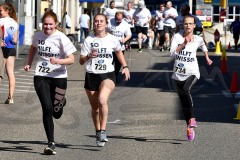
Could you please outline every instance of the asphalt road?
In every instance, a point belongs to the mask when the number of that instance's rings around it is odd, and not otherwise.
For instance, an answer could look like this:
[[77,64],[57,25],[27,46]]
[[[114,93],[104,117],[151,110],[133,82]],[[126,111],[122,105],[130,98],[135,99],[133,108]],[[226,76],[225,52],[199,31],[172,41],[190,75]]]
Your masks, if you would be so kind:
[[32,80],[34,74],[33,70],[27,73],[23,71],[23,67],[26,62],[26,54],[22,52],[19,59],[16,60],[16,74],[17,82],[14,100],[15,105],[9,105],[3,104],[7,95],[7,80],[1,84],[0,95],[0,160],[25,159],[56,159],[63,160],[67,159],[98,160],[164,160],[169,159],[173,160],[212,159],[239,159],[239,153],[240,141],[239,137],[240,129],[238,121],[232,119],[237,115],[237,109],[240,97],[240,93],[230,93],[229,88],[234,70],[240,72],[240,60],[239,53],[233,52],[228,52],[227,73],[222,74],[220,70],[221,63],[220,56],[210,52],[211,57],[214,62],[212,66],[207,66],[202,53],[200,53],[198,58],[201,72],[201,78],[194,87],[192,91],[195,109],[199,127],[195,130],[196,134],[196,139],[192,142],[187,141],[186,132],[186,125],[182,115],[178,98],[176,93],[175,86],[171,78],[173,64],[167,52],[160,52],[157,50],[146,50],[142,53],[137,53],[136,49],[124,53],[131,71],[131,80],[127,82],[122,81],[115,89],[109,101],[109,115],[107,129],[109,141],[103,149],[95,146],[95,133],[90,114],[90,106],[83,87],[85,71],[84,67],[78,64],[79,55],[75,55],[76,60],[74,65],[68,67],[69,79],[68,77],[67,105],[64,109],[64,113],[60,120],[54,120],[55,124],[55,135],[57,156],[47,156],[42,154],[47,142],[42,123],[42,113],[39,101],[35,93]]

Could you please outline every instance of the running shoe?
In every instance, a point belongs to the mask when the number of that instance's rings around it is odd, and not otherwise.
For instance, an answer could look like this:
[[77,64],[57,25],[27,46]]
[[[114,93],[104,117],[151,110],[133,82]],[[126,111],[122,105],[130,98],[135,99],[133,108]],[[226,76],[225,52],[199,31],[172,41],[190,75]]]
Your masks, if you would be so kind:
[[44,149],[44,154],[47,155],[56,155],[55,147],[55,143],[54,142],[51,142],[47,145],[49,146]]
[[189,141],[193,141],[195,137],[195,133],[193,128],[187,128],[187,137]]
[[5,102],[5,104],[14,104],[14,102],[12,98],[8,98]]
[[98,147],[104,147],[105,146],[105,142],[102,142],[101,139],[101,132],[96,132],[96,143]]
[[195,118],[191,118],[189,121],[188,126],[188,128],[197,128],[197,124]]
[[66,98],[65,96],[61,102],[60,101],[58,105],[54,106],[53,111],[53,116],[55,119],[59,119],[62,115],[63,113],[63,108],[66,104],[67,101]]
[[159,48],[160,53],[161,52],[164,51],[163,48]]
[[140,47],[138,50],[139,53],[142,53],[142,49]]
[[108,139],[105,131],[101,131],[101,136],[100,134],[101,140],[101,142],[108,142]]

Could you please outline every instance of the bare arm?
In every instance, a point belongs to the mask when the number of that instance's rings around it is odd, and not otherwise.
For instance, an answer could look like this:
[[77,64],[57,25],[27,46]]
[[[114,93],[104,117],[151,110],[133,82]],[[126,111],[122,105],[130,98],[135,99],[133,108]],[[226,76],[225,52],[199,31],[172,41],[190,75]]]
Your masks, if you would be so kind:
[[66,57],[68,58],[61,59],[53,57],[50,58],[50,62],[53,64],[68,65],[73,64],[75,60],[74,56],[75,55],[71,54]]
[[32,45],[31,46],[29,52],[28,61],[26,66],[24,67],[25,71],[29,71],[31,67],[33,59],[34,59],[36,52],[37,48]]
[[122,74],[125,74],[125,81],[129,80],[130,79],[130,75],[129,68],[127,66],[127,62],[126,64],[125,58],[122,51],[120,50],[116,51],[115,52],[115,53],[119,61],[123,67]]

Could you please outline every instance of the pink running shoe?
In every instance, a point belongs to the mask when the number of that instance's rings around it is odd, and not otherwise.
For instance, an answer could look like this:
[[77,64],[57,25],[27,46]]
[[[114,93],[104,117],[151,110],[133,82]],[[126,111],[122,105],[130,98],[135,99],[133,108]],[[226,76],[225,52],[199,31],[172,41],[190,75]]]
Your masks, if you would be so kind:
[[193,141],[195,137],[195,133],[193,128],[187,128],[187,137],[189,141]]
[[189,121],[188,126],[188,128],[197,128],[197,124],[195,118],[191,118]]

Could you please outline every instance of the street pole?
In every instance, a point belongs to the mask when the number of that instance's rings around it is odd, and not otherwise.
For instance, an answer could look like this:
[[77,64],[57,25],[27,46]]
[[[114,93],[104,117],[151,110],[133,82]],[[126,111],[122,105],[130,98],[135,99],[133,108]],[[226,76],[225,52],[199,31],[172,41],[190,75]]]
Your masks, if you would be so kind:
[[226,19],[225,32],[225,48],[227,45],[227,32],[228,20],[227,22],[228,18],[228,11],[229,13],[228,4],[228,0],[226,0]]

